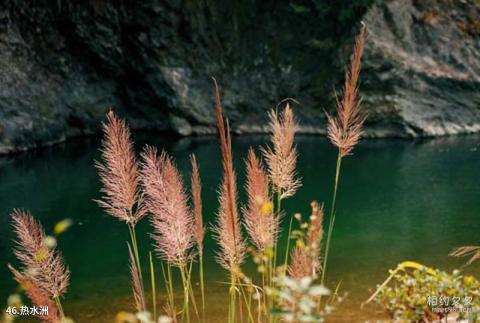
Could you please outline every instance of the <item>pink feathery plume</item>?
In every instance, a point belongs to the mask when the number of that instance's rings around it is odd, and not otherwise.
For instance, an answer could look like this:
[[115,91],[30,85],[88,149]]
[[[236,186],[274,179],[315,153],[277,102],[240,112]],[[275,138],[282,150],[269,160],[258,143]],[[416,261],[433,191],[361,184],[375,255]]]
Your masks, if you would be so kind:
[[313,273],[310,258],[306,249],[299,247],[295,247],[292,251],[290,256],[291,260],[288,269],[288,275],[293,278],[298,279],[298,280],[305,277],[313,276]]
[[191,166],[192,170],[191,179],[191,190],[193,203],[193,207],[195,232],[195,239],[197,243],[199,256],[203,253],[203,241],[205,233],[205,229],[203,223],[202,207],[201,190],[201,182],[199,168],[195,155],[191,154]]
[[34,279],[30,278],[26,275],[18,271],[9,264],[8,263],[8,268],[12,273],[15,279],[24,289],[27,296],[35,306],[40,307],[44,307],[48,308],[47,315],[40,315],[37,317],[40,321],[45,322],[52,323],[56,323],[60,322],[60,314],[57,307],[55,302],[38,286],[36,284]]
[[186,265],[187,261],[193,256],[190,251],[194,243],[194,222],[193,215],[187,204],[188,200],[180,173],[169,156],[164,151],[158,157],[157,150],[153,147],[147,146],[142,153],[141,181],[146,195],[146,204],[151,215],[151,222],[155,232],[152,236],[155,242],[157,251],[163,259],[169,263],[180,267]]
[[227,120],[225,129],[220,92],[217,82],[214,79],[215,87],[215,101],[221,152],[222,154],[223,176],[221,187],[219,193],[219,208],[217,222],[214,231],[218,242],[220,246],[220,250],[217,256],[217,261],[226,269],[233,273],[238,270],[245,258],[245,242],[241,235],[240,224],[237,206],[237,195],[236,178],[233,166],[230,131]]
[[47,295],[52,298],[60,297],[65,293],[69,284],[69,270],[65,265],[62,255],[54,248],[49,248],[45,243],[45,233],[42,226],[27,212],[19,210],[14,210],[12,214],[12,218],[14,229],[18,239],[15,243],[14,254],[23,266],[21,273],[31,279],[32,283],[43,291]]
[[309,223],[306,237],[305,246],[298,246],[293,249],[291,256],[291,262],[288,271],[290,276],[297,279],[309,276],[316,276],[321,269],[320,256],[321,247],[320,244],[323,237],[323,218],[324,216],[323,205],[319,207],[318,202],[314,201],[311,204],[312,211]]
[[144,295],[144,291],[140,276],[139,270],[136,264],[135,258],[131,248],[129,244],[127,244],[128,246],[130,261],[130,271],[132,279],[132,289],[135,302],[136,306],[137,312],[142,312],[146,310]]
[[350,69],[346,71],[342,100],[336,97],[337,118],[336,118],[327,113],[328,125],[328,136],[332,143],[339,148],[341,158],[342,157],[349,155],[358,143],[361,137],[363,124],[367,117],[360,111],[361,99],[358,88],[358,82],[361,64],[361,59],[367,34],[367,30],[365,25],[363,25],[359,36],[357,37],[351,62]]
[[276,110],[269,113],[270,119],[270,127],[272,132],[271,139],[273,147],[264,148],[262,151],[268,166],[268,172],[275,191],[279,194],[281,199],[293,196],[297,190],[301,185],[300,179],[296,178],[296,165],[298,153],[294,144],[294,137],[296,129],[296,124],[292,109],[288,103],[280,116]]
[[131,136],[130,131],[125,121],[121,120],[111,111],[107,115],[108,122],[103,124],[104,138],[102,144],[102,162],[96,162],[96,166],[103,186],[101,190],[104,194],[101,200],[96,201],[99,205],[105,209],[108,214],[128,223],[133,224],[137,223],[146,213],[146,209],[143,205],[142,201],[142,197],[139,191],[138,175],[138,171],[133,144],[131,140]]
[[259,251],[264,252],[269,248],[273,247],[276,242],[279,229],[279,218],[273,215],[273,207],[269,193],[269,187],[268,178],[261,162],[257,157],[252,148],[249,148],[248,157],[246,163],[246,179],[247,177],[246,189],[248,196],[248,201],[247,206],[242,209],[244,217],[244,223],[248,233],[252,241]]

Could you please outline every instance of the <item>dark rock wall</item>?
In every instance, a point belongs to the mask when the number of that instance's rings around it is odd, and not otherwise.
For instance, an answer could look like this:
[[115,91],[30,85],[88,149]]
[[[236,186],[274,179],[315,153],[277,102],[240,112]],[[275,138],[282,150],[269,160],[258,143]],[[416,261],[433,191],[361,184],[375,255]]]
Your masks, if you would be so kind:
[[370,136],[409,136],[438,135],[479,131],[480,125],[478,78],[478,9],[475,1],[388,1],[371,5],[374,0],[340,1],[252,1],[89,0],[42,0],[32,1],[6,0],[0,7],[0,153],[18,151],[62,141],[69,137],[96,132],[106,111],[112,106],[137,129],[172,130],[182,135],[209,133],[214,129],[211,76],[215,76],[222,85],[226,112],[236,132],[256,132],[265,130],[265,112],[285,97],[293,97],[301,103],[297,110],[304,132],[325,133],[323,109],[332,109],[332,90],[340,84],[345,63],[351,50],[352,37],[362,16],[370,29],[361,88],[370,117],[366,133]]

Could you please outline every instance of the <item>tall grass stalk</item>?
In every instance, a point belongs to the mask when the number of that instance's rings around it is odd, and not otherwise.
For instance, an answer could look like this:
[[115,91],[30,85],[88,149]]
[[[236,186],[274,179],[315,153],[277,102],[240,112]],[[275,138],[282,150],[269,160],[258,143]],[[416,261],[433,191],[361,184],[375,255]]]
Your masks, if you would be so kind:
[[332,237],[335,220],[335,215],[336,215],[335,211],[337,194],[340,174],[342,161],[342,157],[340,151],[338,154],[335,173],[334,186],[332,201],[330,210],[329,223],[327,234],[326,244],[323,264],[322,269],[321,280],[321,284],[324,284],[324,282],[326,275],[328,261],[328,257],[330,248],[331,237]]
[[230,274],[230,295],[229,314],[228,319],[229,323],[235,322],[236,316],[236,288],[237,276],[240,271],[240,267],[245,258],[245,242],[241,234],[239,215],[238,214],[236,178],[233,163],[229,123],[224,121],[223,114],[220,91],[216,81],[214,78],[215,92],[215,104],[222,159],[223,176],[219,194],[219,207],[216,226],[214,228],[215,236],[221,248],[217,254],[217,260]]
[[189,293],[193,307],[194,311],[199,322],[200,321],[200,317],[198,309],[196,302],[195,294],[193,288],[191,281],[192,281],[192,274],[193,262],[190,262],[188,271],[186,272],[188,273],[187,280],[189,289]]
[[[256,323],[255,322],[253,316],[251,305],[251,295],[249,292],[249,297],[247,298],[245,287],[249,287],[242,284],[239,284],[239,286],[240,294],[242,295],[244,302],[246,306],[248,317],[248,322]],[[240,321],[243,322],[243,319]]]
[[182,282],[183,288],[183,294],[184,300],[182,314],[182,322],[184,317],[185,319],[186,317],[186,323],[190,323],[190,312],[189,308],[190,288],[187,274],[185,265],[180,265],[179,268],[181,275]]
[[202,301],[202,321],[205,323],[205,297],[204,278],[204,273],[203,258],[203,254],[199,255],[199,273],[200,285]]
[[170,265],[167,264],[167,270],[165,270],[165,265],[161,261],[162,274],[167,295],[167,307],[172,311],[170,312],[175,313],[175,303],[173,291],[172,274]]
[[126,122],[120,119],[111,111],[107,114],[107,122],[103,124],[103,129],[104,137],[102,141],[102,160],[95,163],[101,181],[103,185],[101,191],[103,195],[100,199],[96,201],[108,214],[118,219],[127,223],[129,230],[133,252],[136,264],[140,277],[140,281],[143,291],[143,278],[138,245],[135,230],[136,223],[146,214],[147,210],[144,205],[144,201],[140,192],[139,181],[139,172],[132,140],[130,130]]
[[233,275],[232,274],[229,290],[229,296],[230,296],[229,300],[228,317],[228,323],[232,323],[235,322],[235,312],[236,308],[235,303],[235,296],[236,292],[235,287],[235,279]]
[[152,299],[153,313],[153,317],[156,318],[157,316],[157,310],[156,291],[156,285],[155,272],[153,255],[151,251],[150,250],[149,255],[150,270],[151,282]]
[[284,264],[285,272],[287,269],[289,257],[289,253],[291,240],[291,234],[293,221],[293,217],[290,218],[290,219],[288,232],[286,233],[288,234],[287,239],[286,251],[285,252]]
[[135,228],[135,224],[131,223],[128,223],[129,232],[131,240],[132,248],[137,268],[138,268],[140,280],[143,287],[143,275],[142,273],[139,252],[138,244],[136,234]]
[[55,297],[54,300],[58,310],[60,318],[63,319],[65,318],[65,316],[62,304],[60,298],[61,297]]
[[204,323],[205,321],[205,293],[204,282],[203,259],[203,242],[205,234],[205,229],[203,223],[203,209],[201,195],[202,187],[201,183],[199,166],[197,162],[194,154],[192,154],[190,158],[192,171],[191,178],[191,192],[193,204],[194,222],[195,233],[194,236],[196,241],[198,254],[199,258],[199,276],[201,293],[202,303],[202,317]]
[[366,116],[360,111],[361,98],[359,94],[358,83],[359,76],[363,51],[367,34],[366,26],[362,23],[362,27],[359,35],[356,40],[350,65],[346,72],[342,99],[336,98],[336,104],[337,116],[334,117],[327,113],[328,125],[328,137],[334,146],[338,147],[338,154],[336,166],[332,204],[330,207],[330,217],[321,279],[321,283],[324,283],[326,275],[328,259],[336,214],[336,202],[342,159],[347,156],[352,154],[353,149],[358,143],[362,133],[362,129]]
[[[270,284],[267,286],[271,286],[271,281],[272,283],[275,272],[275,268],[277,267],[278,244],[278,240],[277,243],[274,244],[273,249],[273,261],[271,264],[271,270],[269,280],[270,278]],[[280,223],[281,213],[281,194],[278,190],[276,193],[277,198],[277,202],[276,211],[274,212],[274,216],[276,216],[278,220],[279,224]]]
[[[271,147],[262,148],[262,152],[268,167],[268,175],[273,187],[273,191],[276,195],[277,205],[276,210],[277,222],[280,223],[281,211],[281,201],[285,198],[293,196],[301,185],[301,180],[297,178],[296,167],[298,153],[294,141],[295,133],[297,126],[290,104],[287,102],[281,114],[276,110],[270,111],[269,115],[270,119],[269,126],[271,130]],[[274,245],[273,266],[273,271],[277,266],[278,242]],[[288,258],[288,253],[289,245],[287,248],[285,260]],[[290,238],[290,233],[289,231],[288,242]]]

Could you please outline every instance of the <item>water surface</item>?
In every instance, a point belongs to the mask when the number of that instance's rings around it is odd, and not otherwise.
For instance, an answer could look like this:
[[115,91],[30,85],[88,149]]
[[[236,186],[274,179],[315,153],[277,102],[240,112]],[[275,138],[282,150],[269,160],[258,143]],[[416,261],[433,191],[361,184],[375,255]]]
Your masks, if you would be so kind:
[[[362,142],[353,155],[344,161],[338,200],[338,211],[329,264],[328,282],[331,287],[342,281],[342,290],[348,292],[348,298],[340,307],[335,321],[356,321],[379,315],[374,306],[360,312],[359,303],[369,297],[370,290],[385,278],[387,270],[403,260],[415,260],[431,266],[450,270],[463,264],[462,260],[449,258],[447,254],[455,246],[480,243],[480,136],[471,136],[419,141],[382,140]],[[71,286],[64,302],[67,311],[80,322],[110,322],[115,313],[122,309],[131,309],[126,244],[128,232],[124,224],[104,214],[92,200],[99,197],[100,184],[93,163],[98,157],[99,138],[93,137],[88,139],[74,140],[53,148],[0,159],[0,305],[16,287],[6,268],[7,262],[16,263],[11,252],[12,235],[9,214],[13,208],[21,207],[30,210],[50,231],[57,221],[67,217],[74,219],[76,225],[59,238],[59,245],[71,270]],[[304,184],[296,195],[284,203],[288,218],[296,212],[308,214],[310,200],[326,201],[327,210],[331,198],[336,152],[324,138],[306,136],[296,138],[300,154],[298,170]],[[189,138],[181,139],[149,133],[135,133],[134,138],[139,148],[146,142],[165,149],[175,157],[179,167],[185,175],[189,176],[188,154],[196,153],[201,169],[206,222],[214,221],[217,205],[216,196],[221,170],[218,142],[215,137]],[[226,278],[225,272],[214,262],[215,242],[207,238],[205,254],[209,310],[217,319],[210,322],[222,322],[222,308],[227,294],[222,283]],[[239,183],[243,184],[244,157],[249,147],[265,144],[267,138],[259,136],[234,137],[234,157],[239,176]],[[149,221],[143,220],[139,228],[142,251],[151,248]],[[479,265],[464,269],[480,277]],[[250,264],[246,270],[254,271]]]

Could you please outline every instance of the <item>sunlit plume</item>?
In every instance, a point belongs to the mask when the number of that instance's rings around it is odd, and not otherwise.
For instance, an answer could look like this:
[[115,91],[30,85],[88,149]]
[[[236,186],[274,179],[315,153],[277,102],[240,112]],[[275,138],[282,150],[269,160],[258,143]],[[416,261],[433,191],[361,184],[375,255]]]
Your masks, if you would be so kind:
[[362,129],[366,116],[360,109],[361,99],[358,88],[358,81],[360,70],[363,51],[367,34],[367,30],[364,24],[358,37],[357,37],[350,66],[345,75],[345,81],[343,89],[343,95],[342,100],[336,95],[336,104],[337,116],[335,117],[327,113],[328,123],[328,136],[332,143],[337,146],[342,157],[349,155],[352,151],[359,141],[362,133]]
[[18,239],[15,241],[14,254],[22,265],[21,273],[29,278],[35,286],[39,288],[47,295],[52,298],[60,297],[65,293],[69,283],[69,271],[66,267],[62,256],[58,250],[54,247],[48,247],[45,242],[47,237],[41,224],[36,221],[28,212],[15,209],[12,214],[13,227]]
[[202,190],[201,183],[199,167],[196,159],[195,155],[191,155],[191,167],[192,171],[191,178],[191,190],[193,205],[194,220],[195,230],[195,238],[198,248],[199,255],[203,253],[203,241],[205,233],[205,229],[203,223],[201,191]]
[[264,252],[269,248],[273,248],[276,241],[279,229],[279,217],[273,215],[273,206],[269,192],[269,187],[268,178],[261,162],[257,157],[251,148],[248,153],[248,157],[246,163],[246,177],[247,179],[246,188],[248,199],[247,205],[242,209],[244,217],[244,223],[248,233],[252,241],[259,251]]
[[236,177],[233,167],[231,141],[229,125],[223,118],[223,110],[221,100],[220,91],[215,80],[215,101],[221,152],[222,156],[223,174],[222,182],[219,193],[219,207],[216,226],[214,228],[215,236],[220,246],[220,250],[217,256],[218,262],[225,268],[233,272],[238,271],[239,266],[243,263],[245,256],[245,243],[241,235],[240,224],[237,205],[237,194]]
[[164,152],[158,155],[156,148],[147,146],[142,153],[141,176],[141,181],[146,197],[146,205],[151,215],[150,219],[154,230],[152,237],[154,239],[156,249],[160,256],[171,265],[180,266],[184,266],[192,256],[190,250],[194,244],[194,221],[192,212],[188,206],[188,198],[186,194],[181,176],[172,159]]
[[105,209],[108,214],[128,223],[133,224],[137,223],[146,213],[146,209],[143,204],[142,196],[139,191],[138,170],[133,144],[130,137],[131,137],[130,131],[125,121],[121,120],[110,110],[107,117],[107,123],[103,123],[104,138],[102,142],[102,161],[96,163],[100,178],[103,185],[101,192],[104,194],[101,199],[96,201],[99,205]]
[[296,128],[296,123],[291,106],[287,103],[282,113],[275,110],[269,112],[270,119],[271,139],[272,147],[262,149],[263,154],[267,163],[269,177],[273,185],[274,189],[279,195],[281,199],[293,196],[297,190],[301,186],[301,182],[296,173],[297,150],[294,144],[294,139]]

